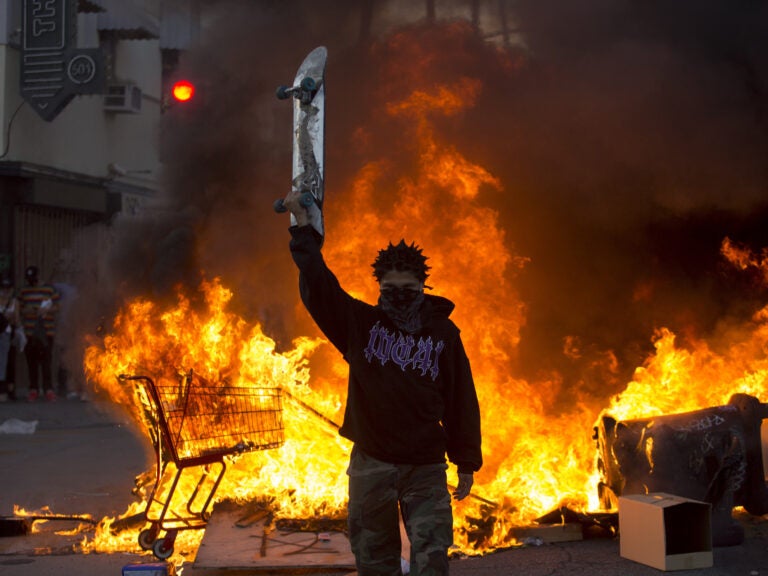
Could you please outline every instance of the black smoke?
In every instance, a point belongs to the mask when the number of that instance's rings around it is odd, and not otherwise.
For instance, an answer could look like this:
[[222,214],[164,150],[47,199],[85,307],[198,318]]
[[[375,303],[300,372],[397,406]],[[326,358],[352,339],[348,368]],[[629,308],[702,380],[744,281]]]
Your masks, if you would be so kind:
[[[765,2],[726,0],[544,2],[527,0],[506,3],[512,42],[501,47],[482,40],[467,22],[456,33],[456,22],[443,22],[438,1],[435,20],[426,21],[416,8],[395,27],[384,2],[209,2],[203,41],[183,56],[177,73],[198,80],[199,96],[192,106],[167,110],[160,128],[165,172],[162,210],[146,220],[114,223],[115,245],[104,266],[113,280],[100,289],[97,310],[107,317],[128,297],[144,294],[163,298],[176,284],[194,288],[201,277],[219,276],[235,290],[238,310],[283,344],[312,328],[296,303],[296,274],[287,252],[287,217],[272,214],[272,202],[290,186],[290,106],[274,97],[276,85],[290,83],[298,62],[317,44],[329,46],[326,175],[333,217],[341,217],[350,181],[371,154],[398,148],[399,135],[380,109],[387,97],[409,89],[397,72],[412,54],[431,54],[429,73],[421,82],[447,83],[461,75],[481,79],[484,88],[476,106],[457,119],[437,120],[437,130],[466,156],[500,179],[503,191],[484,191],[481,201],[498,210],[512,251],[531,260],[512,280],[529,308],[515,372],[527,378],[555,369],[575,386],[588,385],[597,397],[614,391],[647,354],[654,328],[666,326],[682,334],[706,334],[727,317],[746,317],[766,299],[723,262],[718,249],[724,236],[757,247],[768,246],[768,9]],[[614,350],[620,364],[612,382],[593,380],[588,356]],[[562,351],[567,338],[575,338],[586,355],[576,359]],[[500,3],[479,2],[490,15]],[[361,145],[358,128],[365,125],[367,138]]]
[[[684,337],[689,333],[706,336],[727,316],[745,317],[765,302],[765,293],[756,292],[719,256],[719,246],[726,235],[760,248],[767,244],[768,183],[768,6],[763,2],[690,1],[674,2],[599,1],[585,2],[515,2],[515,13],[529,49],[522,73],[512,80],[506,103],[508,137],[500,163],[511,162],[504,178],[514,192],[506,217],[515,240],[532,261],[523,280],[524,298],[531,306],[521,349],[521,357],[543,357],[566,371],[580,368],[556,353],[563,335],[575,335],[587,346],[617,351],[625,376],[646,356],[653,329],[665,325]],[[527,368],[536,371],[542,364],[534,359]]]

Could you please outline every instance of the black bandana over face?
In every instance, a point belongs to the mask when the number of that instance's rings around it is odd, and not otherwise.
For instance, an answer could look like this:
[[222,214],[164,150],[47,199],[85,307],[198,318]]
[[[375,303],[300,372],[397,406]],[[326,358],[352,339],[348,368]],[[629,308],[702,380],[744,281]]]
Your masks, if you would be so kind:
[[386,287],[381,290],[379,301],[379,305],[382,309],[399,329],[411,334],[419,331],[422,325],[421,320],[420,309],[424,299],[424,293],[420,290],[403,287]]

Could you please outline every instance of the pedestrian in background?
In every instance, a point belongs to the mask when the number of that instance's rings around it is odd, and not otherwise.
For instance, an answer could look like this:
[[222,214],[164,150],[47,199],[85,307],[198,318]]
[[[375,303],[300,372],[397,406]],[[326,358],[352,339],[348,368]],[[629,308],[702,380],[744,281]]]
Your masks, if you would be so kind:
[[[59,296],[52,286],[39,284],[39,271],[37,266],[27,266],[25,273],[25,278],[27,285],[21,289],[19,297],[23,327],[27,340],[24,350],[28,369],[29,387],[28,401],[35,401],[42,392],[47,400],[54,401],[57,397],[52,386],[52,361],[53,341],[55,333],[55,318],[58,305]],[[42,391],[39,387],[42,378]]]
[[11,280],[4,276],[0,282],[0,401],[15,400],[16,396],[14,379],[15,373],[15,360],[16,352],[13,346],[15,330],[19,327],[20,322],[19,307]]
[[78,290],[75,285],[57,281],[53,283],[53,287],[60,296],[56,321],[56,327],[54,339],[54,358],[57,393],[61,398],[86,400],[82,382],[84,376],[78,360],[78,352],[73,344],[76,337],[75,327],[73,321],[73,309],[78,296]]

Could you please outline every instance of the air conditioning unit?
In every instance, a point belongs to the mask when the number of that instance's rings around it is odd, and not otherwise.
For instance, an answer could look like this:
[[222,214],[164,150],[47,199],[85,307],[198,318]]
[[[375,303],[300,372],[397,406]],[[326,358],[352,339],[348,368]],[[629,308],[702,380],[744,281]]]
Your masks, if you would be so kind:
[[104,97],[104,111],[120,113],[137,113],[141,112],[142,92],[138,86],[132,84],[110,84],[107,87]]

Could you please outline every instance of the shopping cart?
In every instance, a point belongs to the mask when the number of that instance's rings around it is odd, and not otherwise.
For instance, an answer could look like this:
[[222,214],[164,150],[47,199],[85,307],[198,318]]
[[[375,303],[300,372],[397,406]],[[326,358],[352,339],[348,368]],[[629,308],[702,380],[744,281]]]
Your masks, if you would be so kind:
[[[136,388],[143,408],[156,456],[156,480],[146,504],[145,517],[150,526],[139,533],[139,545],[161,559],[170,558],[178,531],[205,527],[210,517],[209,507],[226,470],[225,458],[251,451],[277,448],[283,444],[284,436],[280,388],[240,387],[211,383],[188,372],[177,383],[159,385],[147,375],[120,375],[120,381],[140,381],[143,385]],[[191,484],[179,482],[186,471],[193,475]],[[166,534],[159,539],[161,530]]]

